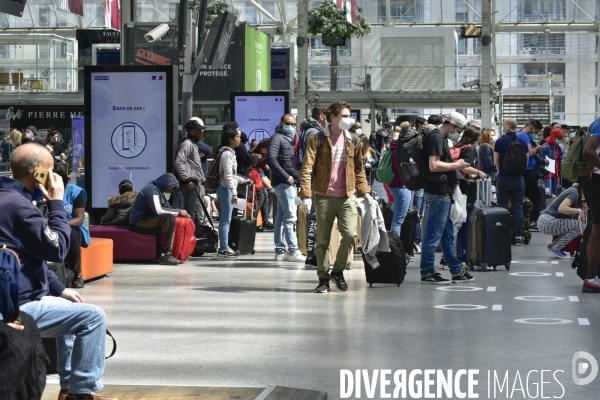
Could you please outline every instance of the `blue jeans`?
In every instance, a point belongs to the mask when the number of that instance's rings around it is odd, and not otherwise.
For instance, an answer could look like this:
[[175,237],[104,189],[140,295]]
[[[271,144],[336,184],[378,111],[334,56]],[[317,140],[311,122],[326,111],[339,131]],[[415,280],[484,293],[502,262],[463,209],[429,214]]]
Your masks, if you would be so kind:
[[274,187],[275,193],[277,197],[277,204],[273,207],[277,206],[277,214],[274,223],[274,241],[276,254],[282,254],[286,252],[284,237],[288,245],[288,254],[295,254],[298,250],[298,246],[296,236],[294,229],[295,223],[297,219],[297,207],[294,200],[297,194],[296,187],[287,183],[282,183]]
[[219,184],[218,190],[219,208],[219,239],[220,241],[219,246],[219,250],[223,251],[227,249],[228,245],[228,238],[231,220],[232,216],[233,206],[231,202],[233,195],[233,191]]
[[60,378],[61,389],[68,389],[70,394],[83,394],[101,391],[103,386],[100,380],[104,370],[106,318],[104,312],[100,307],[90,304],[72,302],[64,298],[51,296],[45,296],[40,300],[27,303],[20,306],[20,310],[29,314],[36,322],[42,337],[56,337],[58,362],[57,368]]
[[513,213],[515,237],[521,237],[523,232],[524,219],[523,210],[523,206],[525,190],[525,186],[523,177],[498,177],[496,185],[497,197],[498,206],[508,210],[508,203],[510,198]]
[[457,257],[454,242],[454,228],[453,223],[449,217],[451,204],[451,200],[450,196],[434,195],[428,193],[424,193],[424,200],[427,205],[427,218],[421,246],[421,259],[420,270],[423,277],[430,273],[435,273],[435,251],[440,241],[443,256],[453,276],[460,274],[463,267],[461,262]]
[[414,192],[413,206],[417,209],[418,213],[418,223],[416,229],[415,243],[420,245],[421,241],[421,224],[422,218],[424,214],[425,208],[425,203],[423,200],[424,193],[424,189],[420,189],[415,191]]
[[400,236],[401,231],[401,227],[403,223],[410,205],[410,197],[411,195],[409,190],[405,188],[389,188],[390,191],[394,198],[394,210],[392,219],[391,230]]
[[550,195],[554,195],[556,194],[557,186],[557,179],[555,178],[545,178],[544,180],[544,184],[546,188],[549,188],[550,194]]

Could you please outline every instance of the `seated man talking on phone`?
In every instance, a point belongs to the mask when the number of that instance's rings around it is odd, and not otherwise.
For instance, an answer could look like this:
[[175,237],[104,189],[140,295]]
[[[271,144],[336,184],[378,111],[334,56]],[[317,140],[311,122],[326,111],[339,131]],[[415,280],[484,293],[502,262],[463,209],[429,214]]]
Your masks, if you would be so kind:
[[[67,222],[63,203],[64,185],[60,176],[53,172],[54,159],[45,147],[35,143],[28,143],[18,147],[11,156],[10,165],[14,178],[1,177],[0,181],[0,242],[16,252],[21,262],[20,285],[20,310],[28,314],[35,320],[42,337],[56,337],[58,353],[58,368],[61,390],[59,398],[71,400],[114,399],[116,398],[96,393],[103,388],[100,378],[104,371],[106,319],[104,311],[98,306],[83,303],[83,298],[78,292],[64,287],[53,272],[48,270],[44,260],[60,262],[65,258],[70,244],[70,228]],[[32,202],[32,195],[37,188],[48,201],[48,222],[41,212]]]

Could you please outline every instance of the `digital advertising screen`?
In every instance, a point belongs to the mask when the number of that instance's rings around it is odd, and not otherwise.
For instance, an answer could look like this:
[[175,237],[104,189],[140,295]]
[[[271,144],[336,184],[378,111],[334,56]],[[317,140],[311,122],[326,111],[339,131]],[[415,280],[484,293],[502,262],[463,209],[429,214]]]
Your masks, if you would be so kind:
[[153,67],[121,66],[123,67],[86,67],[86,80],[85,105],[86,109],[85,132],[85,152],[86,186],[91,209],[107,208],[107,197],[117,195],[119,182],[125,179],[131,180],[136,191],[161,175],[172,170],[174,132],[173,121],[173,78],[176,71],[173,67]]
[[273,134],[283,115],[289,112],[289,92],[237,92],[231,94],[231,100],[232,120],[236,121],[239,125],[241,130],[248,135],[247,149],[252,139],[256,139],[257,143]]

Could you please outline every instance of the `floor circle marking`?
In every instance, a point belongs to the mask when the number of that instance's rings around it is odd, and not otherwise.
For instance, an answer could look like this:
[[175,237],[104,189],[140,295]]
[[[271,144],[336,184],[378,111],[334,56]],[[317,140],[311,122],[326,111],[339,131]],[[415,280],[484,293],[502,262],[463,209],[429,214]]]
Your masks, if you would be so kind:
[[440,287],[436,288],[437,290],[446,291],[469,292],[470,291],[480,291],[484,289],[479,287],[458,286],[449,286],[447,287]]
[[509,274],[513,276],[530,277],[538,277],[547,276],[551,276],[553,275],[549,273],[537,272],[514,272]]
[[445,305],[439,305],[434,307],[436,308],[446,310],[465,311],[480,310],[487,309],[487,307],[485,306],[480,305],[460,304],[449,304]]
[[560,301],[565,299],[563,297],[551,296],[519,296],[514,298],[515,300],[532,301],[544,302],[553,301]]
[[517,260],[515,261],[511,261],[511,264],[545,264],[549,263],[547,261],[535,260]]
[[572,321],[567,319],[549,318],[525,318],[521,319],[516,319],[515,322],[520,323],[526,324],[545,325],[554,325],[567,324],[572,323]]

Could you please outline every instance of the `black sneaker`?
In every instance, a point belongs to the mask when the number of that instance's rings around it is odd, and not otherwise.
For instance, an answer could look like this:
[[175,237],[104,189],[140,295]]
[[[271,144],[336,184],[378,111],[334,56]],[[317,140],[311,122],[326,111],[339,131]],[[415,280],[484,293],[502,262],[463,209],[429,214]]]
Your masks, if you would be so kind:
[[84,288],[84,282],[82,278],[80,277],[75,277],[72,282],[71,287],[72,288],[81,289],[79,288]]
[[442,257],[439,264],[440,269],[445,269],[446,266],[447,268],[447,263],[445,261],[444,257]]
[[529,230],[529,231],[534,232],[539,232],[539,227],[538,229],[537,223],[534,223],[530,225]]
[[449,284],[452,282],[451,281],[442,277],[440,273],[429,273],[421,278],[421,283],[423,284],[427,284],[442,285]]
[[320,279],[319,281],[319,285],[315,288],[314,292],[317,293],[326,293],[330,291],[329,279]]
[[262,225],[258,227],[257,226],[256,231],[257,233],[264,232],[264,229]]
[[414,261],[414,257],[407,254],[405,254],[406,258],[406,262],[407,264]]
[[312,254],[309,254],[306,259],[305,262],[305,269],[318,269],[318,267],[316,255]]
[[463,268],[460,274],[457,275],[452,277],[452,283],[466,283],[474,281],[474,277],[473,277],[469,274],[465,268]]
[[263,225],[263,229],[266,231],[270,231],[274,230],[274,225],[269,223],[267,223]]
[[159,264],[164,265],[179,265],[180,263],[180,261],[178,260],[170,254],[165,254],[159,258]]
[[348,290],[348,286],[345,280],[342,272],[335,273],[332,271],[330,275],[331,279],[335,282],[338,289],[343,291],[347,291]]
[[228,247],[224,250],[218,250],[217,255],[218,256],[220,257],[224,257],[235,258],[239,256],[239,251],[234,251],[230,248]]

